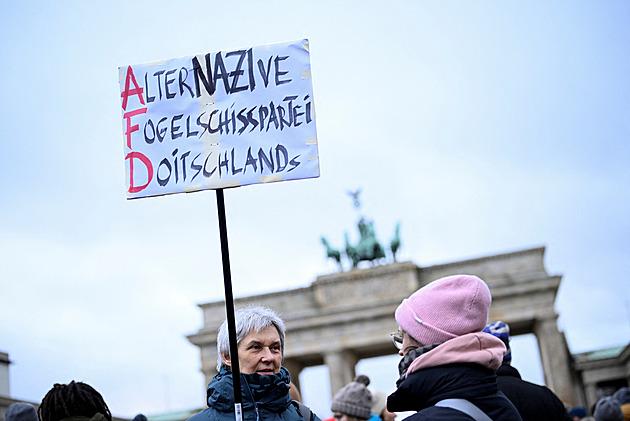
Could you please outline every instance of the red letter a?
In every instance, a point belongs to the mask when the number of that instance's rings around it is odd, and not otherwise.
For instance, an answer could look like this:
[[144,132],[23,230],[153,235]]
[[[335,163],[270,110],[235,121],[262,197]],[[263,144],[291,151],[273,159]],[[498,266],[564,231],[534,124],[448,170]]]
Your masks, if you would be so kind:
[[[137,83],[136,79],[131,66],[127,67],[127,72],[125,80],[125,90],[120,94],[123,99],[122,108],[126,110],[128,98],[131,95],[138,95],[140,102],[144,105],[145,103],[142,95],[143,93],[143,88],[139,87]],[[130,82],[131,80],[136,88],[130,90]]]

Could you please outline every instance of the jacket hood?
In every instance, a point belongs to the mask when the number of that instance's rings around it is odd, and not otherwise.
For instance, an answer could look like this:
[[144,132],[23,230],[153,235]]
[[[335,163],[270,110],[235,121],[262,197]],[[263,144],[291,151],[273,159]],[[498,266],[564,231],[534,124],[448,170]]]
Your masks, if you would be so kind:
[[501,364],[506,347],[502,341],[493,335],[483,332],[477,332],[468,334],[451,339],[445,342],[434,349],[421,355],[412,362],[406,373],[407,376],[421,369],[451,364],[471,363],[480,365],[490,370],[495,371]]
[[[256,373],[248,374],[241,373],[241,391],[243,399],[243,409],[252,408],[254,404],[263,406],[267,410],[278,413],[286,409],[290,404],[291,398],[288,392],[289,388],[290,377],[287,368],[281,367],[280,373],[272,375],[260,375]],[[208,386],[207,391],[207,405],[223,412],[229,412],[234,410],[233,374],[230,370],[222,369],[212,380]]]

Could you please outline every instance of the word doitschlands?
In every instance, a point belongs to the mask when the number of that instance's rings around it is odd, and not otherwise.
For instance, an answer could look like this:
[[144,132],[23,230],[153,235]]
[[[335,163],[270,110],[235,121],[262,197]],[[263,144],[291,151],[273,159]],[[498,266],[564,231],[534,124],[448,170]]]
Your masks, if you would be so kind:
[[[193,183],[200,176],[205,178],[229,176],[234,177],[240,174],[244,175],[249,173],[270,174],[286,171],[290,172],[300,165],[299,154],[289,159],[288,148],[278,143],[275,147],[269,148],[268,152],[259,147],[258,152],[253,152],[250,146],[245,156],[240,156],[234,147],[228,152],[216,153],[210,152],[205,156],[201,153],[192,156],[191,151],[180,153],[178,149],[173,150],[171,158],[163,158],[155,169],[149,158],[136,152],[131,152],[127,157],[130,161],[131,172],[130,177],[130,192],[139,192],[149,185],[155,177],[159,186],[164,187],[171,183]],[[145,168],[147,176],[147,183],[141,186],[136,186],[134,176],[134,160],[138,160]]]

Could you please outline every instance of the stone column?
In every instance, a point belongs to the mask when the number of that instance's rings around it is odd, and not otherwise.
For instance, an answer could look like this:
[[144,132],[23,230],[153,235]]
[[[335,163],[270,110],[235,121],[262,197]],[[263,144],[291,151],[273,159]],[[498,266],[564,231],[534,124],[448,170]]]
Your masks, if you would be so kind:
[[204,393],[204,397],[206,387],[212,379],[217,373],[217,358],[216,337],[213,342],[205,343],[202,345],[197,345],[200,346],[201,360],[201,370],[204,375],[205,380]]
[[595,383],[589,383],[584,385],[584,390],[586,397],[586,404],[588,408],[599,400],[599,396],[597,392],[597,388]]
[[578,400],[574,390],[570,368],[570,353],[563,334],[557,329],[557,314],[552,317],[537,320],[534,327],[534,333],[537,338],[543,371],[545,375],[545,381],[547,386],[565,403],[573,406]]
[[347,350],[338,350],[329,352],[324,355],[324,362],[329,371],[331,390],[333,396],[344,386],[355,378],[355,366],[358,360],[354,354]]
[[4,352],[0,352],[0,395],[10,396],[10,385],[9,370],[9,366],[11,362],[9,358],[9,354]]

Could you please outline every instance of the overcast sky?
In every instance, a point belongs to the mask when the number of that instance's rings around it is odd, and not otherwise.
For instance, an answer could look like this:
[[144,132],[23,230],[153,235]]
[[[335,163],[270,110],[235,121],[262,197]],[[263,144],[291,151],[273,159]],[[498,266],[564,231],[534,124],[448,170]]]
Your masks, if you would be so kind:
[[[355,239],[357,214],[346,191],[362,188],[362,214],[375,221],[377,238],[388,243],[399,220],[403,242],[399,258],[425,266],[546,245],[545,263],[549,274],[564,276],[555,304],[572,353],[627,344],[630,338],[630,223],[628,218],[630,203],[630,4],[626,1],[405,1],[389,2],[286,1],[244,2],[188,1],[4,1],[0,22],[0,350],[10,353],[12,396],[38,402],[55,382],[86,381],[102,392],[114,415],[127,416],[203,406],[205,392],[198,351],[185,337],[203,326],[199,303],[218,300],[224,296],[215,194],[211,191],[126,201],[124,151],[118,66],[309,38],[320,158],[321,178],[236,188],[225,192],[234,295],[241,296],[305,286],[336,267],[325,256],[320,234],[340,248],[345,230]],[[306,391],[307,402],[325,416],[328,397],[322,388]],[[395,374],[385,381],[371,369],[379,387],[391,393]],[[522,364],[538,359],[534,347]],[[395,372],[396,356],[385,364]]]

